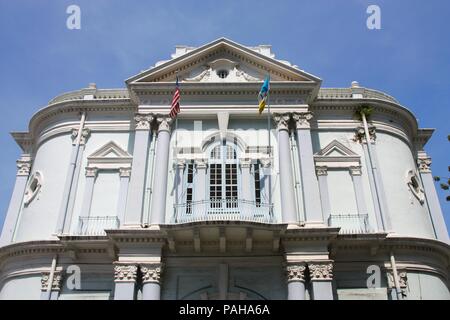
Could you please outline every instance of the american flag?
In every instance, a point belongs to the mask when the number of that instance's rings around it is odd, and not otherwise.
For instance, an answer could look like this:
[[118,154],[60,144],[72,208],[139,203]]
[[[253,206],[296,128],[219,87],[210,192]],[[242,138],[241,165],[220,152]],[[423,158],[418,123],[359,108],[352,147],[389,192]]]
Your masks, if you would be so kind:
[[175,118],[180,111],[180,92],[178,80],[178,76],[176,79],[176,88],[173,96],[171,108],[170,112],[170,116],[172,119]]

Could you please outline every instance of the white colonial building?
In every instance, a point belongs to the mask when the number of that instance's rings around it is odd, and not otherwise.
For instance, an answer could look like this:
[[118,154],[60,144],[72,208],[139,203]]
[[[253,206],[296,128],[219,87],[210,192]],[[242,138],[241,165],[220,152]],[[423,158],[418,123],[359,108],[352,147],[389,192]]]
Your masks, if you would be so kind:
[[[16,181],[0,240],[0,299],[449,299],[449,239],[430,170],[431,159],[422,149],[433,133],[433,129],[420,129],[413,114],[388,94],[362,87],[356,81],[346,88],[321,88],[321,79],[288,62],[275,59],[270,46],[247,47],[226,39],[220,39],[198,48],[178,46],[172,57],[128,79],[124,89],[98,89],[93,83],[87,88],[57,96],[31,118],[28,131],[11,133],[23,151],[19,161]],[[270,109],[258,115],[257,96],[264,79],[270,73]],[[176,76],[180,79],[181,111],[176,122],[168,117]],[[362,107],[370,107],[373,112],[358,113]]]

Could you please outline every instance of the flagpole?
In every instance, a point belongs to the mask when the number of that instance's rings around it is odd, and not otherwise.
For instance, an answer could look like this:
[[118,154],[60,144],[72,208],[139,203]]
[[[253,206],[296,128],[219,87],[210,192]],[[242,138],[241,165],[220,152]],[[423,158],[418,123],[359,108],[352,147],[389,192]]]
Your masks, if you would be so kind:
[[[178,212],[177,211],[179,203],[179,193],[178,195],[179,174],[178,170],[180,170],[179,166],[178,165],[178,152],[177,148],[178,144],[178,114],[176,114],[175,121],[175,198],[175,204],[177,205],[175,210],[175,214],[176,216]],[[178,76],[178,71],[176,71],[176,85],[179,89]],[[179,103],[181,103],[181,95],[180,93],[180,98]],[[178,218],[177,216],[175,217]]]
[[[268,138],[269,152],[268,150],[269,155],[269,159],[272,159],[271,138],[271,122],[270,101],[270,74],[268,75],[269,79],[269,87],[267,93],[267,100],[268,114],[267,118],[268,134]],[[269,187],[268,193],[269,203],[269,214],[272,214],[271,206],[272,202],[272,197],[271,193],[272,193],[271,181],[272,179],[271,175],[272,169],[269,175],[269,177],[268,187]],[[274,164],[270,163],[270,167]]]

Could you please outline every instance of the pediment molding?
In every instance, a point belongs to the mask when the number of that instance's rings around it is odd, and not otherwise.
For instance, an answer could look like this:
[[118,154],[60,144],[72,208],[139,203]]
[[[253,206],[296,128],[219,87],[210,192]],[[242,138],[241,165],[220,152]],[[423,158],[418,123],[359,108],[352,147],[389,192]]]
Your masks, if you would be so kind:
[[360,156],[347,147],[343,144],[337,140],[334,140],[314,155],[314,160],[317,168],[341,168],[360,167]]
[[88,157],[88,168],[107,169],[112,169],[127,168],[131,167],[132,160],[132,156],[128,152],[121,148],[118,144],[113,141],[110,141],[98,149],[89,156]]

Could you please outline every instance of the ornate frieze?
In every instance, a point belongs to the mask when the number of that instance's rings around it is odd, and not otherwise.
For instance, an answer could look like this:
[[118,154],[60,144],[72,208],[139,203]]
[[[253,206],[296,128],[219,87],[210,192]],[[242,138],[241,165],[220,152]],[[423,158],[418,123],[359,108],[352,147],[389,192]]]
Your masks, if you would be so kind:
[[[365,131],[364,127],[360,127],[362,126],[356,128],[355,136],[353,140],[356,142],[362,143],[366,143],[366,138]],[[373,143],[376,141],[376,130],[375,126],[369,126],[368,128],[369,136],[372,144]]]
[[151,126],[151,122],[152,123],[154,118],[152,115],[148,114],[146,114],[136,113],[134,118],[135,122],[135,130],[150,130]]
[[362,173],[361,166],[353,166],[349,167],[350,174],[353,176],[358,176],[362,175]]
[[[57,271],[55,272],[54,272],[52,284],[51,291],[60,291],[61,287],[62,280],[62,276],[61,272]],[[43,272],[41,278],[41,290],[43,291],[47,291],[48,289],[50,278],[50,272]]]
[[115,273],[115,282],[134,282],[136,281],[137,273],[137,266],[135,265],[115,265],[114,269]]
[[170,127],[173,120],[172,118],[166,115],[158,115],[156,119],[158,126],[158,132],[165,131],[171,132],[170,131]]
[[332,280],[333,276],[333,264],[330,262],[320,262],[316,263],[308,263],[309,273],[310,277],[312,281],[325,280]]
[[317,176],[325,176],[329,173],[327,171],[328,167],[326,166],[316,166],[316,172]]
[[279,130],[288,130],[289,128],[290,113],[279,114],[275,113],[273,117],[274,121],[276,125],[276,129]]
[[150,282],[159,283],[160,281],[162,269],[162,265],[158,263],[156,264],[150,264],[142,265],[140,266],[140,270],[142,274],[142,279],[143,283]]
[[420,174],[421,173],[431,173],[431,166],[432,162],[431,157],[422,157],[424,158],[419,158],[417,161]]
[[302,129],[310,129],[310,121],[313,117],[313,114],[310,112],[305,112],[303,113],[294,113],[292,116],[293,119],[295,123],[296,127],[297,130]]
[[[85,128],[81,130],[81,136],[79,142],[80,145],[85,145],[87,141],[90,136],[91,131],[87,128]],[[73,146],[74,145],[76,145],[79,132],[79,129],[77,128],[73,128],[72,130],[71,137]]]
[[304,264],[290,264],[286,266],[286,270],[287,282],[298,281],[305,281],[305,275],[306,265]]

